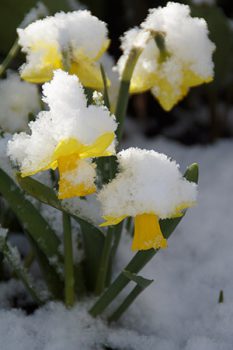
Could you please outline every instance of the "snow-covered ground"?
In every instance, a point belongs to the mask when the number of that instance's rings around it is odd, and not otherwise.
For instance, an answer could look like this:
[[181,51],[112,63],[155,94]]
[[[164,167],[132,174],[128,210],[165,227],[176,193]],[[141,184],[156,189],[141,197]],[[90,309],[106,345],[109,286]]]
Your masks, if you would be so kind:
[[[102,343],[115,349],[136,350],[233,350],[233,229],[233,141],[221,141],[214,145],[206,147],[184,147],[163,139],[155,139],[145,140],[133,132],[125,146],[136,146],[155,150],[166,153],[180,163],[182,171],[191,163],[198,162],[200,166],[200,181],[198,206],[190,210],[170,240],[168,249],[159,252],[141,273],[144,277],[152,278],[156,281],[140,296],[119,323],[110,328],[100,320],[94,320],[87,314],[85,305],[77,305],[72,311],[68,311],[61,305],[52,303],[27,317],[20,311],[0,310],[0,350],[89,350],[102,349]],[[132,254],[130,250],[130,237],[123,237],[117,263],[118,268],[123,267]],[[224,303],[218,304],[219,290],[224,290]]]

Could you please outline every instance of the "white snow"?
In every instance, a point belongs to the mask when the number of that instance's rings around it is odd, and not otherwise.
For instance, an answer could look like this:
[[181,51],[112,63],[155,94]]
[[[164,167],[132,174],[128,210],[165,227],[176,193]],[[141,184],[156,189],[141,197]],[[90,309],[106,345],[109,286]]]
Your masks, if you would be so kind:
[[103,216],[121,217],[123,215],[136,217],[136,215],[153,213],[162,218],[168,218],[176,215],[179,207],[187,207],[192,206],[196,201],[196,185],[185,180],[179,170],[179,167],[174,160],[169,159],[165,154],[160,153],[150,150],[135,148],[131,147],[117,154],[119,166],[119,171],[115,179],[103,187],[103,188],[98,194],[98,198],[101,203],[103,211]]
[[40,99],[38,90],[37,86],[21,81],[19,75],[12,71],[8,71],[7,78],[0,81],[0,103],[1,107],[0,114],[0,129],[12,133],[27,130],[29,119],[29,115],[30,113],[34,114],[39,112],[40,108]]
[[[0,328],[1,350],[65,350],[89,350],[100,349],[103,343],[116,349],[133,350],[140,350],[144,348],[150,350],[232,350],[233,338],[232,326],[233,318],[233,280],[232,276],[233,256],[232,252],[233,240],[232,228],[233,188],[233,168],[232,141],[221,141],[214,145],[206,147],[184,147],[163,139],[145,140],[134,132],[123,147],[135,146],[162,151],[178,161],[183,172],[190,163],[198,162],[200,166],[199,197],[197,206],[189,210],[182,222],[168,242],[168,249],[159,252],[140,274],[155,281],[136,301],[118,324],[109,328],[101,320],[93,320],[86,314],[87,304],[78,305],[71,311],[67,311],[59,304],[51,304],[28,317],[20,311],[0,311]],[[122,269],[132,256],[130,236],[124,236],[117,259],[117,269]],[[224,290],[224,303],[217,304],[220,289]]]

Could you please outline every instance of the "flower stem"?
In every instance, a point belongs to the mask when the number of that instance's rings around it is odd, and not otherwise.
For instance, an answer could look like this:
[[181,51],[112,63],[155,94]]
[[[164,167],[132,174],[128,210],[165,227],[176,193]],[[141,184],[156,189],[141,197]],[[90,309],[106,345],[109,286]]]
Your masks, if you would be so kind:
[[111,253],[112,243],[113,233],[113,229],[109,227],[106,236],[103,251],[101,258],[98,274],[95,292],[99,296],[103,291],[106,285],[107,276],[109,267]]
[[73,261],[72,240],[71,227],[70,216],[66,213],[63,212],[63,223],[64,245],[64,262],[65,284],[65,303],[67,307],[72,307],[74,303],[75,299],[74,292],[74,272]]
[[19,51],[18,38],[17,38],[11,48],[6,57],[0,66],[0,77],[4,74],[6,70],[9,66],[18,53]]
[[116,108],[115,114],[118,124],[119,122],[117,131],[118,141],[120,142],[122,135],[124,121],[128,103],[129,95],[129,91],[130,83],[133,73],[135,67],[138,59],[143,49],[139,48],[133,48],[130,52],[123,72],[119,90]]

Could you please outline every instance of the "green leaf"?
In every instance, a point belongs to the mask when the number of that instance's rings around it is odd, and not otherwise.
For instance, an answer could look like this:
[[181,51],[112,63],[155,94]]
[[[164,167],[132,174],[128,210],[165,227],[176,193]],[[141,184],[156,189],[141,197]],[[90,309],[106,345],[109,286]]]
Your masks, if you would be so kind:
[[123,270],[123,274],[131,281],[135,282],[139,287],[143,289],[150,285],[153,281],[154,280],[150,280],[136,274],[126,270]]
[[60,202],[54,190],[51,189],[47,186],[30,177],[26,177],[22,178],[19,173],[18,175],[17,173],[17,180],[21,188],[30,195],[43,203],[47,204],[61,211],[64,211]]
[[23,192],[19,189],[11,178],[0,168],[0,192],[4,197],[7,201],[9,205],[16,215],[24,228],[30,235],[42,252],[46,255],[48,259],[57,259],[57,263],[58,269],[61,265],[62,257],[59,252],[59,247],[61,243],[59,239],[55,233],[46,221],[37,210],[30,201],[26,199]]

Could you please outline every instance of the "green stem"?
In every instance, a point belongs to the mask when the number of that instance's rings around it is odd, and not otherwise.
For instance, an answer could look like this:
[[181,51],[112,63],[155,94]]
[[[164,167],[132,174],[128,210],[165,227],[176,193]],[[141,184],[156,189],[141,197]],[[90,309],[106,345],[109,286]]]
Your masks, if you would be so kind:
[[138,285],[134,287],[134,288],[130,293],[125,299],[122,303],[113,313],[108,319],[109,322],[116,322],[122,315],[125,312],[144,289]]
[[130,52],[123,72],[119,90],[116,108],[115,114],[118,124],[119,122],[117,131],[118,141],[120,142],[122,135],[124,121],[128,103],[129,95],[129,91],[130,83],[133,73],[135,67],[138,59],[143,49],[139,48],[133,48]]
[[63,212],[63,223],[64,245],[64,263],[65,285],[65,303],[67,307],[72,307],[74,303],[75,299],[74,292],[74,272],[73,261],[72,240],[71,227],[70,216],[67,214]]
[[105,241],[103,251],[101,258],[97,281],[96,285],[96,289],[95,291],[97,295],[100,295],[103,291],[106,285],[107,274],[108,272],[110,260],[112,244],[113,233],[113,229],[110,227],[107,232],[105,239]]
[[4,74],[6,70],[9,66],[18,53],[19,51],[18,39],[17,38],[11,48],[6,57],[0,66],[0,77]]
[[108,88],[107,79],[104,68],[102,64],[100,64],[101,73],[104,86],[104,103],[106,107],[110,110],[110,102],[108,92]]

